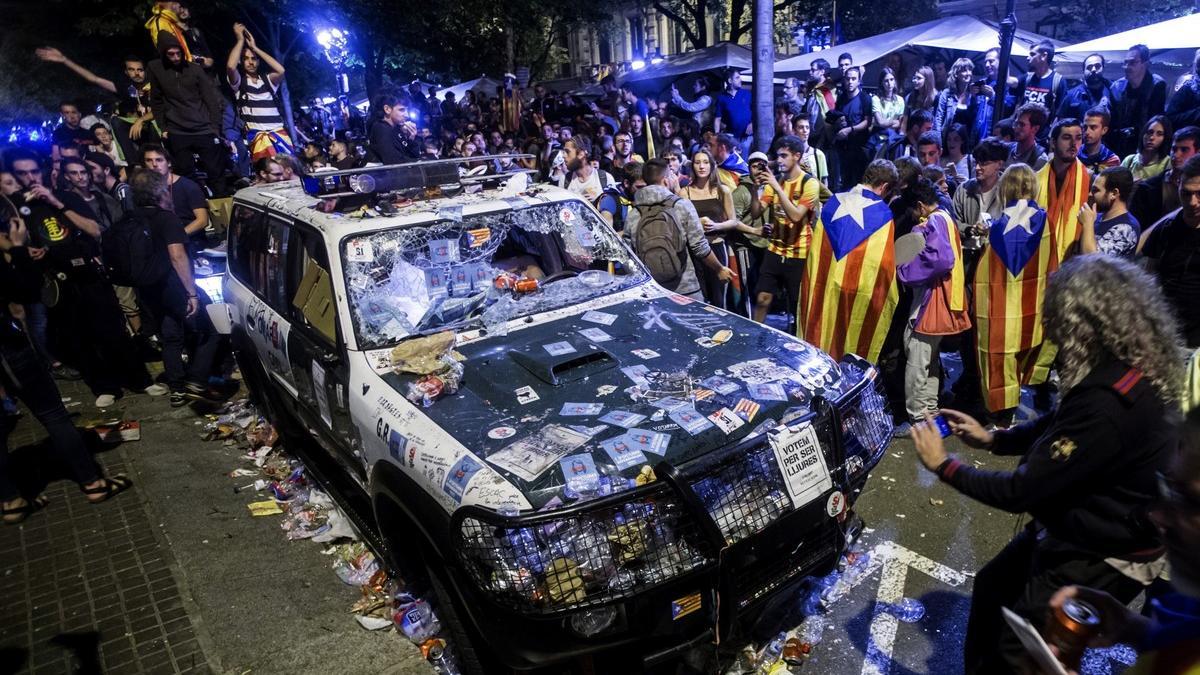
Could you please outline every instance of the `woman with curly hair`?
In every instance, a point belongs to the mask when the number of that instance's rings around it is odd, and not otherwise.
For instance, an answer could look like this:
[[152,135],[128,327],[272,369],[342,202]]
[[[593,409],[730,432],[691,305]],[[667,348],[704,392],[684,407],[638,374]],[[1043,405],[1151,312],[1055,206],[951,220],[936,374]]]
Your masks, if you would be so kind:
[[1183,382],[1184,355],[1173,316],[1154,279],[1129,261],[1099,253],[1069,258],[1050,278],[1043,307],[1046,337],[1058,344],[1062,397],[1057,407],[1041,418],[1006,431],[990,432],[965,413],[941,410],[953,433],[969,447],[1022,458],[1013,471],[986,471],[947,455],[935,424],[921,424],[912,434],[922,464],[954,489],[993,508],[1032,515],[1032,521],[976,576],[964,650],[966,673],[1019,672],[1024,652],[1018,639],[1002,618],[1001,607],[1010,609],[1038,626],[1044,623],[1049,599],[1064,585],[1079,584],[1106,592],[1127,604],[1158,576],[1165,565],[1163,542],[1148,514],[1156,498],[1157,476],[1166,470],[1177,443],[1178,401]]

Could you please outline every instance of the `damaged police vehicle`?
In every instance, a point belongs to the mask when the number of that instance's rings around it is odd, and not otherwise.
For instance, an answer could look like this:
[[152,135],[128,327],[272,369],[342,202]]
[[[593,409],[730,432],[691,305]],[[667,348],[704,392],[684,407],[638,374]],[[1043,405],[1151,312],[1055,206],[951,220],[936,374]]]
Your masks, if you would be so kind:
[[588,658],[648,669],[696,645],[727,644],[773,601],[790,597],[802,578],[831,569],[852,535],[852,505],[891,437],[892,421],[874,366],[851,355],[839,362],[793,336],[662,289],[590,204],[566,190],[528,183],[525,174],[460,179],[457,163],[443,161],[315,174],[303,183],[250,187],[237,193],[229,231],[224,303],[209,310],[233,337],[244,379],[286,437],[313,436],[370,510],[389,563],[408,582],[429,591],[466,672],[553,666]]

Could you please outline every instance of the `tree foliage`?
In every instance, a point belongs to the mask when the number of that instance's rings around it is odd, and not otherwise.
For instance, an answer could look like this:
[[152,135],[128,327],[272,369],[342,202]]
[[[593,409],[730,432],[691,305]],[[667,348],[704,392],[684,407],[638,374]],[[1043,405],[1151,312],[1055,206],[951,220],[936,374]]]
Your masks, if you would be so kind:
[[1033,0],[1032,7],[1043,15],[1038,26],[1052,26],[1053,37],[1073,43],[1100,37],[1190,14],[1196,9],[1193,0],[1161,0],[1151,3],[1140,3],[1123,0]]

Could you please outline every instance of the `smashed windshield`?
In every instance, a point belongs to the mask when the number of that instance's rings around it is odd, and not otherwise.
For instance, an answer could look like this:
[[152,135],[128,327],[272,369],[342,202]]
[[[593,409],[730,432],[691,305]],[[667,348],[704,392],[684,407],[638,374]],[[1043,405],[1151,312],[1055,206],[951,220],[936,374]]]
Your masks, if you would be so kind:
[[510,319],[572,305],[636,285],[649,276],[609,227],[581,202],[562,202],[469,216],[453,215],[425,225],[400,227],[348,238],[342,241],[342,257],[352,317],[360,349],[373,349],[388,346],[408,336],[446,329],[465,329],[481,326],[498,329]]

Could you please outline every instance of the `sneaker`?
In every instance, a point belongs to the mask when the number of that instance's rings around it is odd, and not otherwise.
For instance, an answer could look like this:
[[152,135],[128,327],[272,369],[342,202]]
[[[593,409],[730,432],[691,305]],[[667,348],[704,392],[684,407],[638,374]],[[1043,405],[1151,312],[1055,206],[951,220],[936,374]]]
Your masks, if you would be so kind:
[[223,400],[221,396],[210,388],[194,383],[189,382],[183,386],[182,393],[191,400],[201,400],[211,402],[219,402]]
[[57,365],[52,367],[52,375],[56,378],[61,380],[74,381],[82,379],[80,372],[64,364],[60,363]]
[[184,406],[190,401],[186,394],[181,391],[171,391],[169,400],[171,407],[175,408]]
[[151,396],[162,396],[166,394],[170,391],[169,388],[161,384],[152,384],[143,390],[145,393]]
[[98,408],[106,408],[114,405],[116,401],[116,397],[111,394],[101,394],[96,400],[94,405]]
[[893,438],[910,438],[912,434],[912,424],[909,422],[903,422],[895,427],[893,433]]

